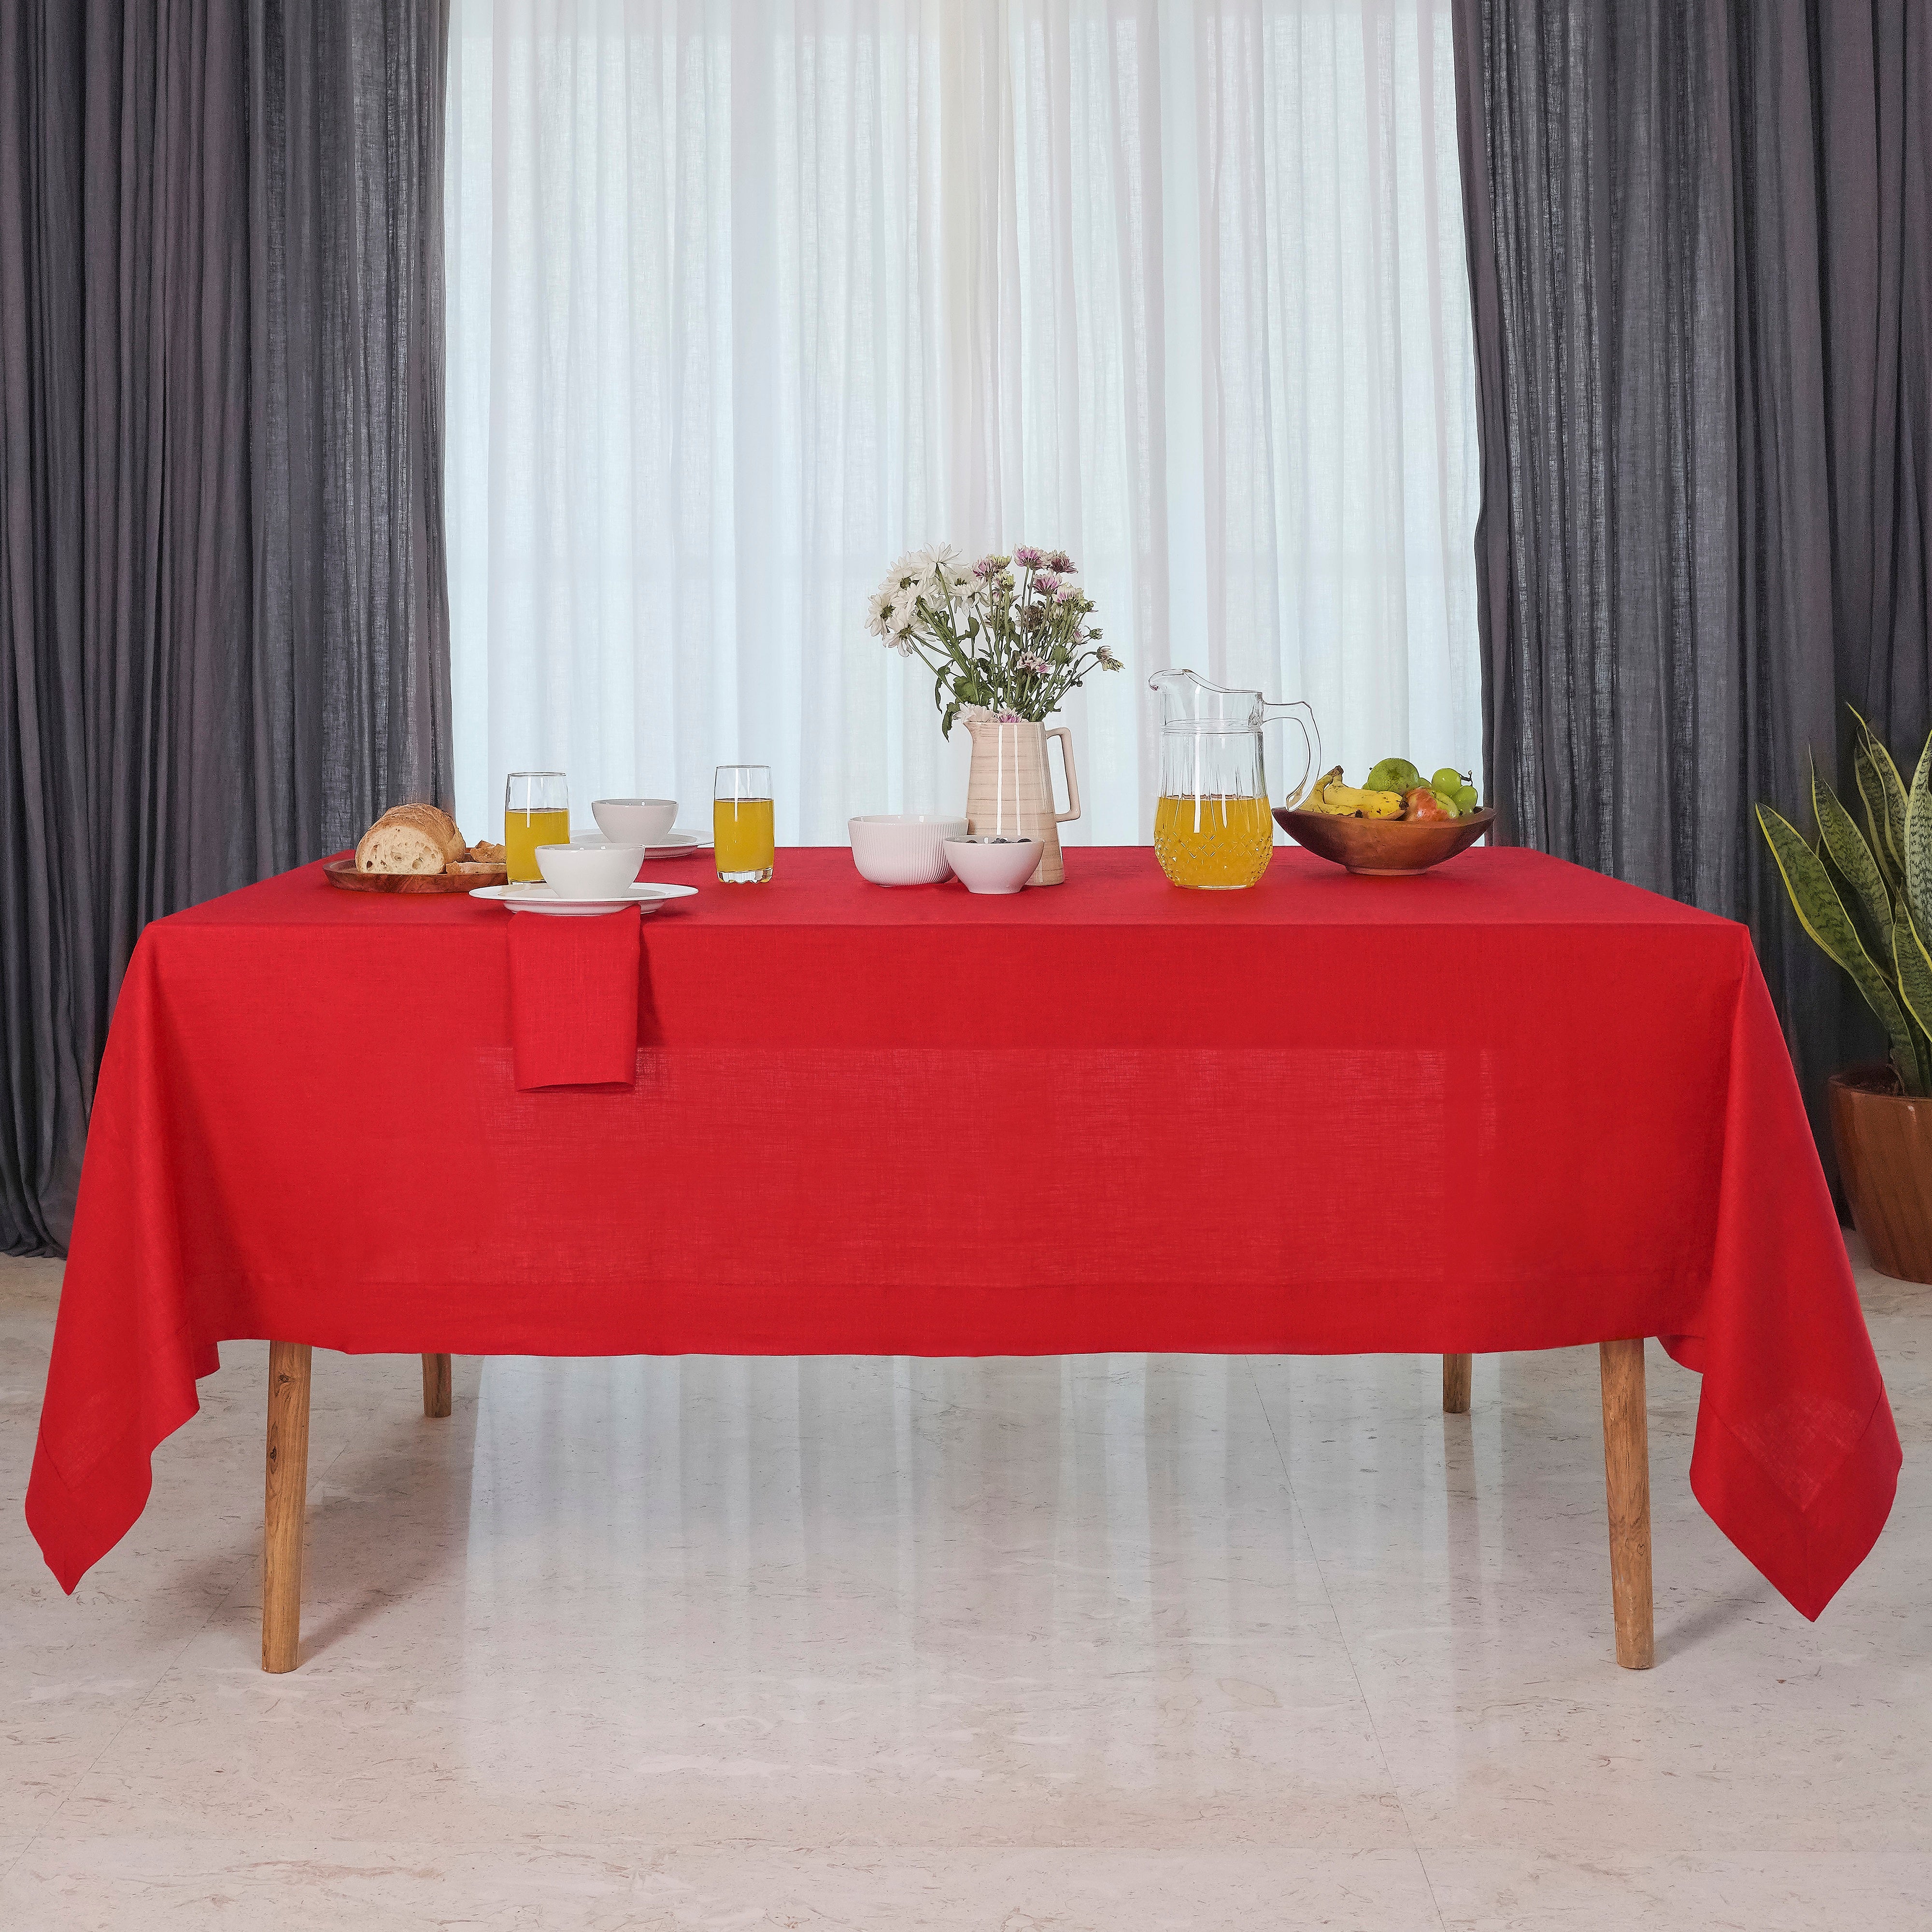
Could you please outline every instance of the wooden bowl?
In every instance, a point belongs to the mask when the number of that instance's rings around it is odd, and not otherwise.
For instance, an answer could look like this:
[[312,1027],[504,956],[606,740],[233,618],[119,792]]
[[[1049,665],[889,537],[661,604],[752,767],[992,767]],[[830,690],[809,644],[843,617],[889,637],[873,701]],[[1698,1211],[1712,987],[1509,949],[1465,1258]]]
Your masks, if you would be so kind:
[[324,874],[330,884],[344,890],[402,896],[438,896],[467,892],[474,889],[502,884],[507,881],[506,866],[482,867],[460,874],[412,874],[364,873],[358,871],[352,860],[333,860],[324,866]]
[[1404,877],[1425,872],[1474,844],[1490,829],[1496,814],[1487,808],[1454,820],[1423,822],[1343,818],[1276,807],[1273,814],[1281,826],[1307,850],[1360,876]]

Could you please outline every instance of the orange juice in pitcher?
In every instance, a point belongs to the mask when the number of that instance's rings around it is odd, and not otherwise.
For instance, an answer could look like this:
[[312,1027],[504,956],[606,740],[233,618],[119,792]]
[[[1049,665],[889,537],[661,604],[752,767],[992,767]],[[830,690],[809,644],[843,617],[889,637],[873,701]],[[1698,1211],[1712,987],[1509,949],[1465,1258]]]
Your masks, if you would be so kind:
[[1169,880],[1180,886],[1208,890],[1244,887],[1257,883],[1271,860],[1275,825],[1266,797],[1220,795],[1162,796],[1157,802],[1154,831],[1156,854]]

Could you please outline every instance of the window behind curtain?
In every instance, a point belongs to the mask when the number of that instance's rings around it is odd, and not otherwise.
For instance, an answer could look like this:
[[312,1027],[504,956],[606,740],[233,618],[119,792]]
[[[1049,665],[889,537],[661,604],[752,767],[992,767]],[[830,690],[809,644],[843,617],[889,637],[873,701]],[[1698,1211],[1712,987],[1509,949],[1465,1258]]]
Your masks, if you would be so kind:
[[[473,836],[496,820],[508,769],[565,768],[579,824],[596,796],[676,794],[686,824],[706,824],[712,766],[741,758],[773,766],[782,840],[840,843],[855,812],[960,808],[966,747],[941,743],[929,681],[863,631],[863,597],[901,551],[942,537],[971,552],[1028,540],[1071,550],[1126,671],[1096,678],[1070,702],[1087,814],[1063,836],[1109,843],[1150,836],[1156,726],[1146,676],[1168,662],[1315,704],[1329,759],[1359,770],[1388,752],[1472,769],[1480,742],[1472,545],[1479,473],[1448,0],[454,0],[448,111],[448,506],[460,818]],[[1277,794],[1300,760],[1292,732],[1268,748]]]

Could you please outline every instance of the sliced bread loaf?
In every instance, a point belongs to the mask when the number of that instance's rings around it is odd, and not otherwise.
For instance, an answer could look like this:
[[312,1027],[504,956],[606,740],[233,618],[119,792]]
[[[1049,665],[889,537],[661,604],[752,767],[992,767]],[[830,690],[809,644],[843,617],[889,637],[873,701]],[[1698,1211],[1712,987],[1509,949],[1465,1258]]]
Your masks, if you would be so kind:
[[450,818],[434,806],[412,802],[394,807],[376,820],[356,848],[356,865],[358,872],[387,874],[438,874],[465,856],[465,841]]

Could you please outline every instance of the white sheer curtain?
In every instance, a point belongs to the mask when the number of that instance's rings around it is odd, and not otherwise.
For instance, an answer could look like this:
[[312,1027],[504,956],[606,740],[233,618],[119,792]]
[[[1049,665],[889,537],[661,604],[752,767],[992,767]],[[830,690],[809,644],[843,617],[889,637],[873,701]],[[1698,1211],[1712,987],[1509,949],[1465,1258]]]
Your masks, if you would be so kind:
[[448,123],[448,494],[460,818],[476,836],[500,814],[503,773],[531,765],[566,769],[580,823],[595,796],[676,793],[686,824],[707,824],[712,766],[740,759],[773,766],[782,840],[841,843],[853,812],[959,808],[965,734],[943,745],[928,683],[863,630],[863,597],[900,551],[943,537],[970,551],[1028,540],[1072,553],[1126,671],[1096,678],[1070,703],[1087,810],[1076,839],[1126,842],[1150,836],[1156,723],[1146,676],[1168,662],[1315,704],[1330,759],[1361,768],[1388,752],[1472,767],[1480,745],[1472,540],[1479,481],[1448,0],[453,0]]

